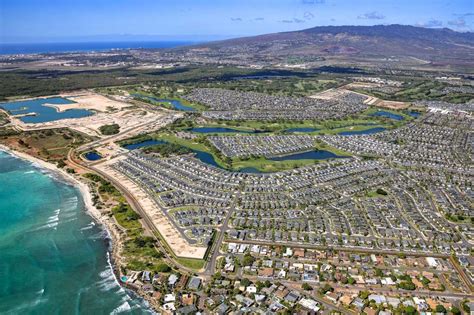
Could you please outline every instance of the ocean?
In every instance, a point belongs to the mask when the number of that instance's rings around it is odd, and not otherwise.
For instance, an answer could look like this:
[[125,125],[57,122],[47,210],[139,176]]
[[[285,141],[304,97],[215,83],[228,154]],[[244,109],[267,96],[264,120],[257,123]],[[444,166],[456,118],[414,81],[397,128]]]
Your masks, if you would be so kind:
[[120,286],[114,277],[108,256],[109,242],[106,231],[93,220],[85,211],[85,206],[79,190],[46,170],[39,168],[34,164],[15,157],[0,150],[0,314],[150,314],[145,302]]
[[123,42],[93,42],[59,43],[0,43],[0,55],[21,54],[49,53],[72,52],[104,51],[108,50],[117,49],[142,48],[169,48],[193,44],[197,42],[181,41],[146,41],[142,42],[138,41],[125,41]]

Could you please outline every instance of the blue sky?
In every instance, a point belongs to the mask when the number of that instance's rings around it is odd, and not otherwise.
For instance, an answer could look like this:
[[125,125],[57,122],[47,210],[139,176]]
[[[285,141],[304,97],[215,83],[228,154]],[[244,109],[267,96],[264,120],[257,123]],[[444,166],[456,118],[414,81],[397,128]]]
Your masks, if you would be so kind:
[[61,0],[0,0],[0,40],[4,42],[9,41],[33,41],[81,39],[93,38],[98,35],[166,35],[165,39],[186,39],[190,37],[204,38],[218,36],[241,36],[302,29],[320,25],[349,25],[400,24],[418,25],[428,27],[447,27],[461,31],[474,31],[474,0],[400,0],[396,1],[380,0]]

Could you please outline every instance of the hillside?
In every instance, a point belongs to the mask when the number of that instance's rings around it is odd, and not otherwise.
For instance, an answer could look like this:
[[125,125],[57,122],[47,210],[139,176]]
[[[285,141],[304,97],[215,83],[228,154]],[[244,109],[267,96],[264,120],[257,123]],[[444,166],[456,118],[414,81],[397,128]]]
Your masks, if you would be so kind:
[[240,60],[245,58],[259,60],[284,60],[288,57],[305,60],[317,60],[318,57],[323,58],[330,57],[352,59],[356,60],[360,58],[416,58],[421,63],[439,65],[473,65],[474,55],[474,33],[470,32],[462,33],[445,28],[441,29],[434,29],[401,25],[376,26],[332,26],[316,27],[299,31],[285,32],[233,39],[209,43],[180,49],[192,54],[206,54],[210,56],[219,56],[228,60]]

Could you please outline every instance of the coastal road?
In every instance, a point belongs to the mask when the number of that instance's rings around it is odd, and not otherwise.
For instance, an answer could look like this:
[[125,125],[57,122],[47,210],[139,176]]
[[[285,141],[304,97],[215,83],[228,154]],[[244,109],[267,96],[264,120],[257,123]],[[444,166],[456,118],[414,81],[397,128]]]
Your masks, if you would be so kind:
[[138,201],[122,184],[111,177],[107,174],[96,168],[87,166],[79,162],[74,159],[74,151],[72,148],[68,153],[67,159],[70,164],[80,169],[86,170],[86,171],[99,174],[104,178],[112,183],[123,195],[133,210],[137,212],[142,217],[144,224],[144,228],[157,240],[156,244],[158,244],[159,248],[163,253],[165,255],[164,260],[171,266],[173,266],[177,269],[185,271],[189,273],[194,273],[195,271],[184,266],[180,264],[173,258],[173,254],[168,252],[167,248],[162,244],[162,240],[156,235],[160,235],[158,230],[142,207]]

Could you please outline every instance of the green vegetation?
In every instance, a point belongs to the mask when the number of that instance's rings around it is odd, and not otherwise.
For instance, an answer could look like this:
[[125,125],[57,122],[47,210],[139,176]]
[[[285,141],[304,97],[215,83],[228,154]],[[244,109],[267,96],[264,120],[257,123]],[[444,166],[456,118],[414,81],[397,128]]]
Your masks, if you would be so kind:
[[474,98],[474,95],[467,93],[451,92],[445,91],[449,84],[433,80],[428,81],[416,79],[411,79],[405,83],[400,90],[390,93],[374,89],[356,89],[355,91],[377,97],[386,100],[403,101],[408,102],[420,100],[440,100],[455,103],[464,103]]
[[302,290],[309,291],[313,290],[313,287],[307,283],[303,283],[302,288],[304,289]]
[[445,216],[446,219],[452,222],[461,223],[465,223],[472,222],[474,218],[471,218],[461,214],[456,214],[446,213]]
[[99,128],[100,132],[104,135],[111,135],[118,134],[120,130],[120,126],[117,124],[113,124],[109,125],[104,125]]
[[108,181],[104,179],[100,176],[92,173],[86,173],[82,176],[98,184],[98,192],[101,194],[107,194],[116,197],[120,197],[121,193]]
[[255,262],[255,258],[251,255],[248,253],[246,253],[242,259],[241,264],[241,265],[245,267],[246,266],[250,266]]
[[110,215],[113,216],[120,227],[126,233],[122,254],[124,258],[122,267],[126,270],[148,270],[158,272],[168,272],[172,270],[162,259],[164,254],[156,249],[156,238],[143,235],[144,230],[140,221],[140,215],[134,211],[117,189],[109,182],[97,174],[87,173],[82,176],[93,182],[100,196],[101,201],[99,201],[99,197],[94,194],[93,201],[96,207],[101,208],[103,203],[112,204],[116,205],[112,207]]
[[171,155],[180,155],[187,154],[192,152],[192,150],[184,146],[179,145],[174,143],[164,143],[162,144],[155,145],[148,147],[147,147],[142,150],[146,153],[158,153],[164,157],[167,157]]
[[121,146],[130,145],[130,144],[134,144],[150,140],[154,139],[149,135],[139,135],[123,140],[122,140],[117,143]]
[[112,211],[119,225],[120,224],[123,228],[130,229],[141,229],[141,225],[139,221],[141,217],[135,212],[134,212],[128,204],[120,203],[120,204],[113,208]]
[[398,284],[397,285],[398,288],[406,290],[415,290],[416,287],[414,283],[410,280],[411,281],[403,281]]
[[178,263],[188,268],[195,270],[199,270],[203,268],[205,264],[205,260],[200,259],[184,258],[179,257],[176,260]]
[[39,130],[20,132],[8,128],[6,129],[0,129],[0,144],[6,144],[16,150],[25,152],[31,155],[53,163],[56,163],[62,160],[65,160],[70,149],[77,147],[85,143],[93,140],[93,138],[81,133],[64,128]]

